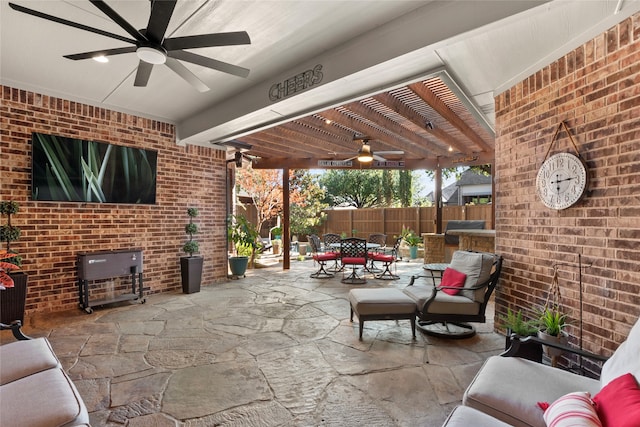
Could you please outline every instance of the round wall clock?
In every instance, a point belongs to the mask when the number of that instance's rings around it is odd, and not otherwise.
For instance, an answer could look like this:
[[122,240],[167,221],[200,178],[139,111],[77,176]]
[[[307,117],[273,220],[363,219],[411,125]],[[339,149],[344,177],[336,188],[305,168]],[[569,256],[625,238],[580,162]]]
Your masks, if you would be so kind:
[[586,165],[581,158],[570,153],[560,153],[552,156],[544,161],[538,172],[536,182],[536,191],[542,202],[547,208],[559,210],[568,208],[578,202],[584,194],[586,190],[588,177]]

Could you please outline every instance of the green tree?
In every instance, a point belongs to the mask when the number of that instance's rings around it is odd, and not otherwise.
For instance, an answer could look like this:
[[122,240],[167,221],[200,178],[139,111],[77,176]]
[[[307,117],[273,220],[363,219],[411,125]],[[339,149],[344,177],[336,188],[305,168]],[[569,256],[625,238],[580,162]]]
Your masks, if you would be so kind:
[[363,208],[376,207],[381,205],[381,171],[375,170],[329,170],[321,177],[321,183],[325,189],[327,194],[327,201],[331,206],[346,205],[358,208]]
[[323,174],[320,182],[326,190],[327,196],[327,201],[331,206],[346,205],[358,208],[401,206],[411,206],[416,184],[413,179],[413,171],[384,170],[331,170]]
[[408,170],[398,170],[399,177],[398,182],[398,198],[401,206],[412,206],[412,197],[413,193],[412,182],[412,171]]
[[314,176],[307,170],[294,170],[290,178],[290,188],[291,192],[296,194],[296,197],[290,199],[290,228],[292,234],[296,234],[302,237],[308,234],[315,232],[326,218],[326,214],[322,211],[327,208],[328,204],[324,202],[325,196],[325,192],[318,182],[318,178]]

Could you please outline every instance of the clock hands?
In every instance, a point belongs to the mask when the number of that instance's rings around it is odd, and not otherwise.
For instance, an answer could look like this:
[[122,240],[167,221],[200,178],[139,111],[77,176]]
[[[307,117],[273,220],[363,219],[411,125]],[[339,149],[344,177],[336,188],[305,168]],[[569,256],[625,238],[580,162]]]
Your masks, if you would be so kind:
[[571,177],[563,179],[560,179],[560,175],[558,173],[556,176],[556,181],[551,181],[551,184],[556,184],[556,189],[559,194],[560,190],[560,183],[571,180],[576,179],[575,177]]

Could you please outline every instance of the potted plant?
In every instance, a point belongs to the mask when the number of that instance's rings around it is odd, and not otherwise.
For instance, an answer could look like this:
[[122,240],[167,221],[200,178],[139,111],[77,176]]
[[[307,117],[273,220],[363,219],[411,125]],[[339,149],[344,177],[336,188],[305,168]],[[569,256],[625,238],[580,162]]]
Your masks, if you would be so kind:
[[0,215],[6,215],[8,221],[0,227],[0,238],[5,244],[5,248],[4,255],[2,260],[5,266],[3,270],[4,279],[2,283],[6,289],[0,291],[0,322],[7,324],[17,320],[24,324],[24,317],[27,289],[27,274],[21,271],[15,271],[9,272],[9,270],[17,270],[9,266],[12,265],[18,268],[22,266],[22,260],[21,256],[11,250],[11,242],[18,240],[21,234],[21,229],[11,224],[11,216],[19,212],[19,206],[17,202],[11,201],[0,201]]
[[273,253],[275,255],[279,255],[280,253],[282,242],[283,241],[279,238],[275,239],[274,239],[271,241]]
[[181,257],[181,268],[182,288],[183,292],[188,294],[200,292],[203,264],[203,257],[198,255],[193,255],[199,251],[199,245],[197,241],[193,239],[193,235],[198,232],[198,226],[192,220],[199,215],[198,209],[192,207],[187,209],[187,214],[189,217],[189,222],[185,227],[185,233],[189,236],[189,240],[183,245],[183,251],[189,255],[185,257]]
[[[538,331],[538,323],[534,320],[525,320],[521,311],[514,312],[509,308],[506,316],[499,316],[500,323],[507,329],[505,340],[505,350],[510,348],[513,334],[523,338],[530,336],[536,336]],[[521,343],[515,356],[538,362],[542,362],[542,347],[539,343],[531,342],[526,343]]]
[[233,277],[245,276],[246,270],[250,262],[252,266],[256,250],[259,244],[259,234],[254,225],[249,222],[243,215],[230,215],[227,222],[227,233],[228,239],[233,245],[233,256],[229,257],[229,266]]
[[418,245],[423,242],[421,236],[416,235],[414,231],[410,229],[403,229],[403,239],[409,247],[410,253],[410,259],[417,259]]
[[[545,307],[541,310],[539,318],[539,323],[538,338],[544,341],[567,345],[568,341],[568,333],[563,329],[567,326],[566,315],[560,313],[559,309],[556,305],[554,308]],[[555,365],[555,358],[563,354],[562,350],[545,346],[543,346],[546,354],[552,358],[552,365]]]
[[282,233],[282,228],[278,226],[271,228],[272,241],[273,240],[277,240],[281,239]]

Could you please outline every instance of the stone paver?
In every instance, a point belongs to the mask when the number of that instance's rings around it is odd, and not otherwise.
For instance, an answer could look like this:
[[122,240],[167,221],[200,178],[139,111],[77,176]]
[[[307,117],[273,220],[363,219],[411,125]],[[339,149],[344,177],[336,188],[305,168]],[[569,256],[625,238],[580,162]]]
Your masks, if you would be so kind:
[[[195,294],[174,293],[148,296],[146,304],[128,303],[96,309],[91,316],[80,310],[31,317],[23,330],[32,337],[46,336],[75,383],[88,408],[93,426],[166,427],[245,426],[249,427],[348,426],[440,426],[453,407],[459,403],[464,390],[486,358],[501,351],[504,345],[503,337],[492,332],[492,323],[480,326],[475,337],[462,340],[449,340],[427,337],[419,332],[416,340],[412,339],[409,321],[370,321],[365,324],[363,340],[358,341],[358,319],[349,322],[348,290],[357,287],[340,283],[341,273],[332,279],[322,280],[308,277],[317,267],[309,260],[304,262],[292,261],[290,270],[283,272],[280,265],[249,271],[246,278],[207,286]],[[366,287],[405,287],[413,274],[422,273],[422,262],[417,261],[397,263],[401,280],[389,282],[374,280],[369,275]],[[3,343],[13,340],[4,331],[0,337]]]

